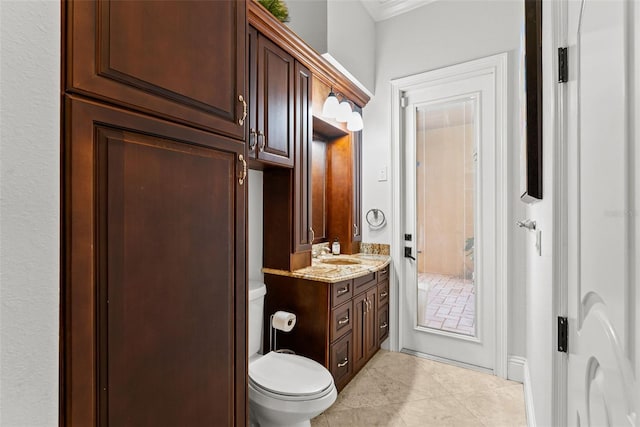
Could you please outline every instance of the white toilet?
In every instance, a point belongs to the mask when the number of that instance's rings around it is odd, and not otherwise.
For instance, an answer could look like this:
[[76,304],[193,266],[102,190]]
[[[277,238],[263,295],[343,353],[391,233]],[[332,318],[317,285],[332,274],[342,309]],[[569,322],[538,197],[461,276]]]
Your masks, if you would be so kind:
[[250,281],[249,298],[249,390],[250,422],[261,427],[296,427],[310,426],[310,419],[320,414],[332,405],[338,396],[331,373],[322,365],[310,359],[301,356],[271,352],[263,356],[259,354],[263,327],[263,306],[266,287],[263,283]]

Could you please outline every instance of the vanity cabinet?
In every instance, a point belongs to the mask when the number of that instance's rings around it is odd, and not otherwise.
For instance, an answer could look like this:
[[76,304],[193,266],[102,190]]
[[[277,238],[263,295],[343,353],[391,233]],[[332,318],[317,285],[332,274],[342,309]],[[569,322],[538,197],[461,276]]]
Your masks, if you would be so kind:
[[366,273],[356,278],[330,283],[265,272],[265,282],[267,286],[267,293],[265,297],[264,328],[264,351],[269,351],[270,315],[279,309],[296,313],[297,321],[295,328],[289,333],[277,332],[278,349],[288,349],[317,361],[325,366],[332,374],[337,387],[340,391],[378,350],[382,341],[388,336],[388,278],[379,281],[379,273],[388,274],[388,265],[379,271]]
[[249,27],[248,37],[249,44],[249,122],[247,140],[247,148],[248,156],[254,166],[254,159],[266,164],[290,167],[294,167],[294,139],[296,98],[294,92],[294,86],[296,78],[296,64],[294,58],[282,48],[276,44],[252,27]]

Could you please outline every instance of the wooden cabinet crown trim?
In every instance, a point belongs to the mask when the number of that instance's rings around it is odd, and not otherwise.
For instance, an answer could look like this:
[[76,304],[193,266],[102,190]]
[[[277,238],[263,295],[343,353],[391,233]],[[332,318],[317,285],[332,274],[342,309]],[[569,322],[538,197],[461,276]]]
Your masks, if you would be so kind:
[[265,35],[310,69],[313,74],[322,81],[345,95],[356,104],[363,108],[369,102],[370,98],[365,92],[348,79],[330,63],[291,30],[276,19],[261,5],[253,0],[248,2],[248,23]]

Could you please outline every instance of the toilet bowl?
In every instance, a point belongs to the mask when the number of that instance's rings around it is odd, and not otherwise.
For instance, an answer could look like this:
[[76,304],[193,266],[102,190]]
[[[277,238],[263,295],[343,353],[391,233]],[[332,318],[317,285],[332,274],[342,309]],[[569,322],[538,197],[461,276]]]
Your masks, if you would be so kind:
[[262,332],[263,299],[267,289],[263,283],[250,281],[249,302],[249,346],[251,355],[249,359],[249,403],[251,424],[263,427],[310,427],[310,419],[325,411],[334,403],[337,397],[337,391],[331,374],[324,366],[308,358],[296,355],[273,352],[262,355],[258,354]]

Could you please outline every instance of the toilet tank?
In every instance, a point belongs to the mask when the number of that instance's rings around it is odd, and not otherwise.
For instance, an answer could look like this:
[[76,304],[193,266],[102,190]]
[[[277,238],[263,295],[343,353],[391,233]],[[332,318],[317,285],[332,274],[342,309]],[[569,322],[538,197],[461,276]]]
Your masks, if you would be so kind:
[[253,356],[261,350],[261,346],[263,326],[263,319],[264,297],[266,293],[266,285],[259,281],[255,281],[249,280],[249,311],[248,315],[249,343],[249,357]]

